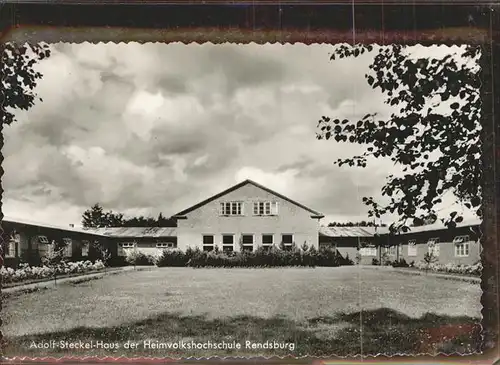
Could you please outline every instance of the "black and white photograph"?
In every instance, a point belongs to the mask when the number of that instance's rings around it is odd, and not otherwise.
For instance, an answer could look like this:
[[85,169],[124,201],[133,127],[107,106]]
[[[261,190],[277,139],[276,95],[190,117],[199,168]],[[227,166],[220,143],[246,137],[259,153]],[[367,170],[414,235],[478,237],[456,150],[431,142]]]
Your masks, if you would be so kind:
[[5,97],[3,128],[3,211],[2,328],[5,357],[121,356],[130,357],[279,357],[446,354],[470,355],[481,351],[481,209],[482,205],[480,47],[468,45],[332,44],[92,43],[7,44],[2,58]]

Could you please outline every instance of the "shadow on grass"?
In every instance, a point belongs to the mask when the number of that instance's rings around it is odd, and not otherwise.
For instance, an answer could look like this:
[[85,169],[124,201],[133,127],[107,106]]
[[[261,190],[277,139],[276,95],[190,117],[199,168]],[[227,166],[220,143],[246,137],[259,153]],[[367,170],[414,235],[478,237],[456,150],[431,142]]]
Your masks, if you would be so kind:
[[[481,327],[479,318],[442,316],[427,314],[419,318],[412,318],[391,309],[382,308],[376,310],[351,313],[343,313],[330,317],[318,317],[302,322],[297,322],[281,316],[268,319],[248,316],[238,316],[221,319],[210,319],[203,316],[180,316],[169,312],[143,320],[113,327],[101,328],[80,327],[67,331],[39,334],[10,338],[6,335],[5,355],[10,356],[22,355],[35,356],[55,355],[60,356],[70,354],[74,356],[103,355],[117,356],[121,355],[186,357],[191,356],[282,356],[286,355],[299,356],[344,356],[385,354],[389,355],[404,354],[433,354],[440,352],[447,354],[469,354],[481,351]],[[242,350],[200,350],[144,349],[142,340],[149,340],[161,342],[192,341],[197,343],[214,342],[241,342]],[[99,349],[78,351],[58,348],[48,349],[34,349],[29,347],[33,343],[47,343],[48,341],[89,342],[120,343],[120,349],[112,354],[109,350]],[[259,343],[267,342],[294,343],[296,349],[262,350],[245,349],[246,340]],[[140,342],[138,348],[131,350],[123,349],[123,343],[128,341]]]

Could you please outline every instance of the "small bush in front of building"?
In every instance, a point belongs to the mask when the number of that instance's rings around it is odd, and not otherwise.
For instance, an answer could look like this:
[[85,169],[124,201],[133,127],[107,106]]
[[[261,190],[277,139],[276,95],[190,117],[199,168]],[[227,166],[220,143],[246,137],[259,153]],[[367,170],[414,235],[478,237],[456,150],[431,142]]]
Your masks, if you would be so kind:
[[373,258],[372,261],[372,265],[377,266],[381,265],[380,264],[380,262],[377,258]]
[[136,266],[140,266],[153,265],[154,263],[154,259],[153,257],[142,252],[136,249],[131,249],[133,250],[128,250],[127,249],[125,258],[126,262],[132,265]]
[[399,259],[401,260],[394,260],[391,265],[391,266],[396,268],[401,267],[409,267],[409,265],[404,258]]
[[165,249],[159,255],[154,258],[154,262],[156,266],[161,267],[182,267],[186,266],[190,256],[182,251],[177,249]]

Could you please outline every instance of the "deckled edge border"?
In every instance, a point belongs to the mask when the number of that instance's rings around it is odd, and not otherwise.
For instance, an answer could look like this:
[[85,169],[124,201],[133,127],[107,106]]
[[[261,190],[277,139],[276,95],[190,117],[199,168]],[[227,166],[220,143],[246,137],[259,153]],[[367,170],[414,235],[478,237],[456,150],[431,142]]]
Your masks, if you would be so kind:
[[[9,34],[16,36],[9,40],[20,43],[36,43],[40,42],[55,43],[61,42],[78,43],[127,43],[131,42],[146,43],[171,43],[196,44],[201,45],[205,43],[218,44],[223,43],[292,44],[352,43],[352,32],[341,32],[329,29],[318,33],[319,37],[310,36],[312,32],[297,31],[293,32],[275,31],[275,33],[262,31],[214,30],[207,32],[205,28],[195,29],[178,29],[174,32],[166,31],[162,37],[157,29],[149,30],[132,29],[87,28],[86,32],[81,29],[69,28],[51,29],[35,27],[30,31],[23,27]],[[447,354],[441,353],[394,354],[390,355],[382,353],[371,355],[360,354],[341,356],[333,354],[329,356],[318,356],[306,355],[298,357],[293,355],[275,356],[253,356],[243,357],[231,356],[183,357],[179,358],[161,357],[128,357],[123,355],[116,357],[107,356],[103,357],[94,356],[78,357],[73,356],[51,357],[31,357],[25,356],[3,357],[2,361],[14,362],[23,361],[35,362],[44,361],[82,361],[117,362],[126,360],[128,362],[140,362],[206,360],[256,360],[289,359],[293,360],[304,359],[320,360],[335,359],[354,359],[399,358],[406,359],[414,357],[437,359],[441,356],[448,358],[457,356],[468,357],[484,353],[480,352]],[[485,46],[492,41],[492,34],[487,34],[484,30],[471,27],[460,27],[426,31],[415,34],[412,39],[403,37],[395,31],[389,37],[385,32],[382,39],[386,42],[429,45],[438,43],[445,46],[468,43],[482,44],[481,67],[482,76],[492,68],[491,55]],[[481,283],[483,293],[481,297],[482,333],[483,346],[485,340],[483,322],[486,309],[484,303],[487,299],[488,283],[493,279],[496,285],[498,278],[488,265],[484,265]],[[495,231],[495,237],[489,237],[492,241],[496,238],[495,219],[488,226],[488,220],[483,218],[480,229],[481,233],[482,257],[483,264],[490,245],[494,247],[494,241],[489,245],[485,245],[489,238],[482,234],[489,229]],[[356,40],[361,43],[380,43],[380,31],[366,31],[356,34]],[[483,191],[484,200],[483,211],[493,211],[491,215],[487,213],[483,216],[496,217],[497,206],[494,196],[487,196],[487,186]],[[490,112],[483,115],[483,142],[493,130],[484,127],[484,123],[494,119]],[[483,150],[483,159],[486,165],[490,164],[494,169],[495,155],[486,155]],[[3,230],[0,226],[0,244],[1,263],[3,267]],[[491,107],[486,100],[492,104],[496,102],[487,98],[483,100],[482,112]],[[489,88],[485,91],[492,93],[492,76],[490,72],[487,84]],[[3,148],[3,126],[0,124],[0,148]],[[4,162],[3,154],[0,150],[0,164]],[[3,177],[4,170],[0,165],[0,179]],[[0,331],[0,342],[4,343],[3,335]],[[495,182],[485,181],[484,186],[488,183],[495,185]],[[3,188],[0,184],[0,192],[3,198]],[[102,41],[103,33],[107,33],[105,37],[106,41]],[[0,299],[0,312],[3,305]],[[483,84],[482,98],[485,93]],[[0,220],[4,213],[0,211]],[[489,156],[493,161],[488,161]],[[491,193],[495,193],[494,187]],[[116,34],[112,35],[113,30]]]

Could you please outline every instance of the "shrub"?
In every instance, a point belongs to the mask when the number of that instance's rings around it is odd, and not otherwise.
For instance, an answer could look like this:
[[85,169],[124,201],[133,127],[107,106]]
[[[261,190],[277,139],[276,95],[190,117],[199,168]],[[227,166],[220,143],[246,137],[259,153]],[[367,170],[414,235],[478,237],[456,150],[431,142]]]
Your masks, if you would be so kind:
[[376,266],[380,265],[380,261],[376,258],[372,258],[372,265]]
[[154,258],[154,264],[159,267],[182,267],[187,265],[188,259],[188,254],[181,251],[177,249],[169,250],[168,249],[162,251],[160,255]]
[[399,267],[407,267],[411,266],[409,265],[408,264],[404,258],[400,258],[399,260],[394,260],[391,264],[391,266],[396,268]]
[[218,250],[207,252],[202,251],[198,248],[188,248],[185,253],[179,250],[165,250],[160,256],[155,259],[156,266],[178,266],[201,267],[271,267],[294,266],[310,267],[319,266],[330,266],[353,265],[352,261],[347,257],[342,257],[336,250],[326,249],[317,250],[313,247],[307,247],[307,245],[303,245],[299,248],[293,244],[291,250],[284,250],[275,246],[267,247],[260,246],[255,251],[225,252],[221,252]]
[[349,265],[354,265],[354,261],[351,259],[350,258],[348,254],[346,254],[346,257],[344,259],[344,265],[348,266]]
[[126,255],[125,259],[127,263],[134,265],[151,265],[155,262],[153,257],[142,252],[136,249],[131,249],[133,250],[126,250]]
[[392,262],[391,261],[387,252],[385,252],[381,254],[381,260],[380,260],[382,265],[387,266],[391,265]]

